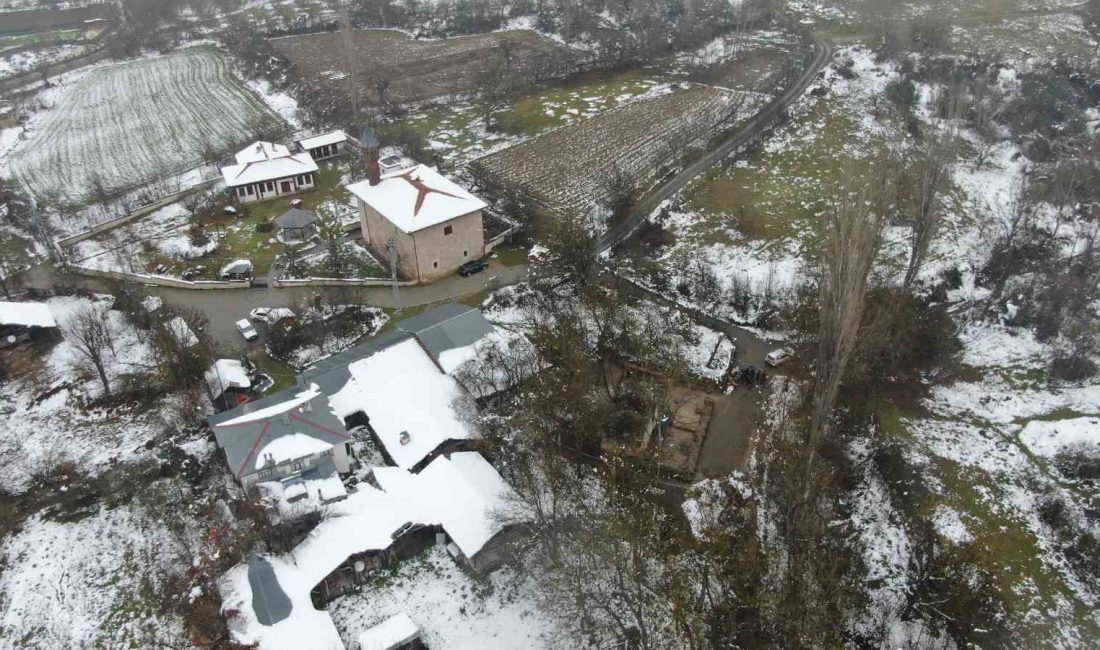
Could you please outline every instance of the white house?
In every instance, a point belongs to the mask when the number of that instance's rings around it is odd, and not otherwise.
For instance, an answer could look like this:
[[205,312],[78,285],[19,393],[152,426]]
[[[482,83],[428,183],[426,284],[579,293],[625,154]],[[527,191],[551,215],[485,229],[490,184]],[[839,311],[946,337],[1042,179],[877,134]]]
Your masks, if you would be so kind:
[[316,185],[317,165],[309,153],[291,154],[287,147],[274,143],[258,141],[235,154],[236,164],[220,169],[226,184],[242,203],[269,199],[313,189]]
[[311,156],[313,160],[318,161],[334,157],[345,153],[348,141],[347,135],[341,130],[334,131],[298,140],[297,142],[301,150]]

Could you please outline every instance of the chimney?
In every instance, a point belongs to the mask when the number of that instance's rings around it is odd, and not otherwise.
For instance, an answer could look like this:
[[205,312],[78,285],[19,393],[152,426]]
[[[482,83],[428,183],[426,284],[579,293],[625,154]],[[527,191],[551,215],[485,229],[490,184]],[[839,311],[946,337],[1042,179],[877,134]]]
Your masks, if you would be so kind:
[[369,148],[366,150],[367,160],[367,173],[370,186],[377,186],[381,180],[381,173],[379,161],[379,152],[377,148]]
[[379,155],[380,143],[374,131],[371,127],[365,127],[362,132],[360,143],[364,151],[366,158],[368,177],[369,182],[371,186],[375,186],[379,184],[381,179],[381,172],[379,164]]

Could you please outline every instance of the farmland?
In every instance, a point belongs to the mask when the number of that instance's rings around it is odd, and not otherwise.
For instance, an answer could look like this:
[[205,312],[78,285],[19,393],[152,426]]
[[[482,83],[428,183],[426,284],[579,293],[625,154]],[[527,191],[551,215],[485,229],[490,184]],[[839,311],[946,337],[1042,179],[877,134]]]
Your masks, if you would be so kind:
[[[526,74],[536,74],[536,64],[541,70],[567,64],[575,57],[571,50],[532,31],[517,30],[439,40],[417,41],[403,32],[388,30],[357,30],[354,34],[361,94],[368,103],[378,103],[379,97],[374,87],[381,80],[388,82],[386,101],[401,104],[474,91],[487,73],[507,55],[513,68]],[[299,73],[308,80],[332,86],[346,93],[347,75],[343,55],[343,35],[338,32],[272,39],[273,46],[288,58]]]
[[706,86],[693,86],[687,89],[672,91],[652,99],[628,103],[568,127],[553,131],[520,145],[483,158],[478,162],[494,181],[503,185],[522,188],[550,210],[560,212],[576,211],[582,213],[591,209],[599,198],[601,185],[610,173],[622,172],[640,187],[678,166],[682,152],[703,143],[721,127],[733,125],[732,118],[750,115],[761,96],[721,90]]
[[279,119],[231,77],[222,55],[210,48],[193,48],[168,56],[136,60],[97,69],[77,78],[68,88],[62,88],[55,104],[30,131],[28,139],[10,156],[11,174],[33,194],[78,200],[87,198],[91,188],[98,183],[108,192],[130,188],[198,166],[205,142],[217,145],[243,140],[259,124]]

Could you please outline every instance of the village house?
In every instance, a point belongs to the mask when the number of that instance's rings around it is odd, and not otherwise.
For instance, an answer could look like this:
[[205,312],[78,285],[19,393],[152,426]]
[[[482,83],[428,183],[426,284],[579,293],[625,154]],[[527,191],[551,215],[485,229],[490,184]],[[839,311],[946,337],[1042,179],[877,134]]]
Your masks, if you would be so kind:
[[[313,387],[289,389],[264,398],[248,402],[232,410],[210,416],[208,420],[219,446],[223,450],[230,472],[246,489],[260,482],[294,482],[325,479],[350,472],[350,458],[348,444],[352,438],[330,406],[328,397]],[[339,480],[327,486],[331,489],[324,500],[341,498],[345,494]]]
[[344,650],[345,646],[329,614],[319,607],[369,581],[377,569],[414,555],[433,543],[445,545],[459,563],[480,574],[498,566],[507,542],[522,529],[502,524],[496,514],[507,508],[513,492],[479,452],[458,452],[437,458],[418,475],[399,468],[374,468],[377,485],[361,482],[347,498],[330,506],[328,516],[288,555],[254,557],[226,572],[219,584],[224,609],[235,613],[228,621],[233,642],[256,645],[260,650],[301,649]]
[[397,256],[397,268],[403,278],[424,283],[454,272],[464,263],[485,256],[485,246],[482,212],[486,204],[430,167],[420,164],[404,169],[394,162],[389,166],[392,170],[384,174],[376,141],[365,148],[369,179],[348,185],[348,190],[356,196],[360,211],[361,227],[365,244],[381,259],[389,259],[391,245]]
[[8,347],[22,342],[48,337],[57,333],[57,324],[48,305],[40,302],[0,302],[0,347]]
[[[455,304],[447,304],[398,323],[394,331],[342,353],[323,359],[297,377],[297,386],[207,418],[234,477],[246,488],[264,480],[280,480],[295,473],[295,465],[313,466],[312,455],[331,456],[339,473],[350,472],[350,461],[345,443],[351,439],[350,429],[363,426],[378,443],[388,462],[416,473],[441,454],[462,449],[472,433],[454,408],[456,401],[470,397],[452,374],[484,344],[519,337],[499,331],[476,308]],[[292,435],[300,444],[281,443],[271,451],[275,464],[266,464],[263,449],[278,439]],[[310,449],[310,458],[290,457],[287,452]]]
[[306,153],[315,161],[320,161],[341,155],[346,152],[348,144],[348,138],[342,130],[338,130],[302,139],[297,141],[300,150]]
[[229,622],[234,640],[266,649],[311,647],[341,650],[345,647],[329,615],[318,607],[368,581],[373,572],[438,544],[467,570],[483,575],[500,565],[508,544],[523,528],[503,525],[497,515],[511,503],[512,490],[482,454],[465,449],[472,433],[460,411],[471,403],[453,373],[480,354],[484,346],[523,338],[497,329],[475,308],[450,303],[398,323],[393,332],[319,362],[297,377],[298,386],[207,419],[234,475],[243,484],[279,492],[282,504],[326,488],[294,484],[319,456],[341,461],[335,475],[351,469],[346,446],[350,430],[362,428],[375,438],[389,466],[371,468],[356,485],[332,500],[323,495],[315,501],[327,505],[327,515],[292,552],[284,556],[255,556],[226,573],[219,585],[225,607],[236,612]]
[[268,142],[257,141],[235,154],[236,164],[220,169],[226,184],[233,192],[236,198],[242,202],[260,201],[315,188],[318,168],[312,157],[307,152],[292,154],[286,146]]

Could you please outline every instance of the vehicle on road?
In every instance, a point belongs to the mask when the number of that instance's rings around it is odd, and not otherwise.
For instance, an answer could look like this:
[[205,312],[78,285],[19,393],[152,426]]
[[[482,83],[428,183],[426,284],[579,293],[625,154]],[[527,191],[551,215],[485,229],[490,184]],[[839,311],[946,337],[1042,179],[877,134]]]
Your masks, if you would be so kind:
[[243,337],[247,340],[251,341],[256,339],[259,337],[259,333],[252,324],[246,319],[241,319],[236,322],[236,327]]
[[785,347],[774,350],[766,355],[765,362],[770,366],[775,367],[783,364],[790,360],[794,355],[794,350],[788,347]]
[[458,270],[460,276],[467,277],[482,271],[488,268],[488,263],[482,259],[472,260],[461,265]]
[[273,308],[267,307],[259,307],[249,311],[250,319],[256,322],[261,322],[273,325],[281,320],[296,317],[295,313],[290,308],[280,307]]

